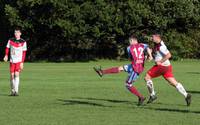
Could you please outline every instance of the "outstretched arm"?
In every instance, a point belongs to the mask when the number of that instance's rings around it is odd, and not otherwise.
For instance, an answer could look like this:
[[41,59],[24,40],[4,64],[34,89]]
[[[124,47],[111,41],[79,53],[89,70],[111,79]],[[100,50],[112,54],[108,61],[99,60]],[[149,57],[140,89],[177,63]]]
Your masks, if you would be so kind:
[[148,59],[151,61],[153,59],[152,52],[152,51],[148,46],[147,51],[148,55]]

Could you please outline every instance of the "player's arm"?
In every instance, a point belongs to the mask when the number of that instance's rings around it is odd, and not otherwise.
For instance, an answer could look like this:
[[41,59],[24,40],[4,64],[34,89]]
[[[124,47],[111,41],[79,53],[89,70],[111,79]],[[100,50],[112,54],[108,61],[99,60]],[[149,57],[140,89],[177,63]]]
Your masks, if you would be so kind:
[[22,58],[22,62],[20,64],[20,68],[22,71],[24,67],[24,63],[26,55],[26,51],[23,51]]
[[148,60],[152,60],[153,58],[152,54],[152,50],[150,49],[148,44],[143,44],[144,46],[144,48],[148,55]]
[[8,60],[9,48],[6,47],[5,52],[4,61],[7,62]]
[[23,48],[22,58],[22,62],[20,64],[20,68],[22,71],[24,67],[24,63],[26,56],[27,46],[25,41]]
[[162,63],[171,58],[171,53],[169,52],[159,61],[158,62],[158,63]]
[[171,58],[171,54],[167,48],[165,47],[164,47],[160,49],[160,53],[164,56],[163,57],[161,60],[156,62],[157,65],[159,65],[166,61],[167,60]]
[[152,50],[148,47],[147,49],[148,59],[149,60],[151,61],[153,58],[152,54]]
[[127,47],[128,59],[131,60],[132,60],[132,56],[130,51],[130,47],[131,46]]
[[26,51],[23,51],[22,58],[22,62],[20,63],[24,63],[26,56]]
[[5,51],[5,55],[3,60],[6,62],[8,61],[8,57],[10,48],[10,41],[8,41]]

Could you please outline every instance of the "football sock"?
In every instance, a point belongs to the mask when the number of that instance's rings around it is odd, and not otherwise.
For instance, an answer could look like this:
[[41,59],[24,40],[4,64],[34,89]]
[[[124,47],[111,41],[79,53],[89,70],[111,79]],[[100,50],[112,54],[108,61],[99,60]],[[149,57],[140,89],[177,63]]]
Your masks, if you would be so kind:
[[102,71],[103,74],[108,74],[119,73],[120,72],[118,68],[119,67],[115,67],[111,68],[103,70]]
[[15,79],[11,79],[10,82],[11,92],[14,93],[15,91],[14,87],[15,81]]
[[146,80],[147,87],[149,91],[150,95],[150,96],[154,96],[155,94],[154,88],[152,80],[148,80],[147,82]]
[[143,94],[139,94],[141,93],[133,86],[129,87],[127,87],[129,91],[135,95],[139,98],[145,98],[141,95]]
[[11,92],[14,93],[16,91],[14,89],[15,79],[11,79],[10,82],[11,88]]
[[184,88],[181,83],[179,83],[176,85],[176,89],[183,95],[184,95],[185,99],[187,97],[187,93],[185,89]]
[[15,77],[15,92],[18,93],[19,83],[19,76]]

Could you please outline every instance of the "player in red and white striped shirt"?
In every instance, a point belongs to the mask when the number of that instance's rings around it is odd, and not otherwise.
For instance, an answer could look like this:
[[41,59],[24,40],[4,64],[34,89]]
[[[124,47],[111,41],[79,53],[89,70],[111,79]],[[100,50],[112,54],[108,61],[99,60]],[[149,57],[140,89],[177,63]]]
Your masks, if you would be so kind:
[[147,103],[151,103],[155,100],[157,99],[154,89],[153,84],[152,78],[156,78],[157,77],[162,76],[167,80],[169,84],[176,88],[185,98],[185,100],[187,104],[187,106],[189,106],[191,102],[191,95],[187,93],[182,84],[175,79],[172,70],[172,66],[170,63],[169,59],[171,58],[171,54],[162,40],[160,34],[156,33],[152,35],[152,39],[155,44],[153,51],[154,58],[156,65],[155,65],[149,70],[148,71],[145,77],[145,82],[146,80],[147,85],[150,95],[150,97]]
[[19,77],[20,73],[23,69],[23,66],[26,54],[27,49],[27,45],[26,41],[21,38],[21,29],[17,28],[16,28],[14,32],[15,37],[8,40],[8,42],[5,51],[4,61],[7,62],[8,60],[9,52],[10,54],[10,73],[11,91],[11,96],[16,96],[18,95],[19,85]]

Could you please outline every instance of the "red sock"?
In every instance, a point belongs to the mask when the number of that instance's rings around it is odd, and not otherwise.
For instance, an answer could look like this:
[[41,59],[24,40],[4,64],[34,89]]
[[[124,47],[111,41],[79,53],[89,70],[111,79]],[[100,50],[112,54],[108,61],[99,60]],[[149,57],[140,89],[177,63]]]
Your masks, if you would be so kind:
[[133,86],[132,87],[128,87],[128,90],[135,95],[140,98],[145,98],[141,95],[143,94],[139,94],[141,93]]
[[111,68],[103,70],[102,71],[103,74],[108,74],[119,73],[120,72],[118,68],[119,67],[115,67]]

